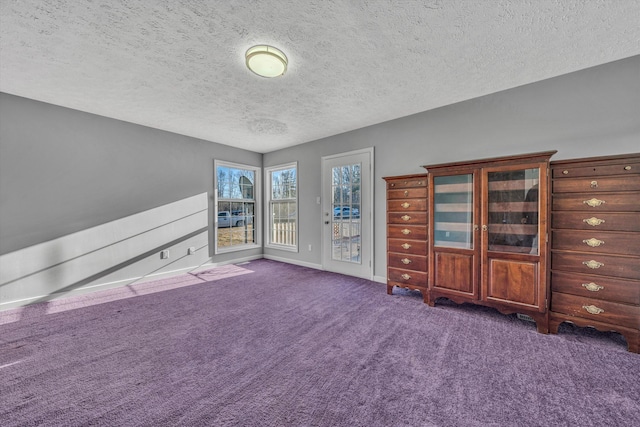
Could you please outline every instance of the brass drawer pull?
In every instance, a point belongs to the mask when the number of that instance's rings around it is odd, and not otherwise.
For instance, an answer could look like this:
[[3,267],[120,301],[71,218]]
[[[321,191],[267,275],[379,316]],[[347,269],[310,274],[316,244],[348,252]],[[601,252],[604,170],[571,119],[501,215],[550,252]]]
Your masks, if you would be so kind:
[[403,229],[402,231],[401,229],[401,233],[405,235],[409,235],[411,232],[411,230],[407,229]]
[[605,223],[605,220],[594,217],[590,217],[592,218],[584,219],[583,218],[583,222],[586,223],[591,226],[597,226],[603,223]]
[[406,265],[410,264],[412,262],[411,260],[407,258],[403,258],[402,260],[401,258],[401,262]]
[[391,187],[395,187],[396,184],[395,183],[391,183],[390,185]]
[[404,191],[404,196],[408,196],[409,195],[409,191],[407,190]]
[[591,207],[598,207],[603,204],[606,203],[604,200],[600,200],[595,198],[591,198],[593,199],[583,201],[584,204],[586,204]]
[[632,167],[630,166],[626,166],[625,165],[624,170],[628,171],[632,169]]
[[412,205],[410,204],[411,203],[405,202],[401,204],[401,208],[402,207],[406,209],[410,207]]
[[603,313],[605,310],[598,307],[594,305],[590,305],[588,306],[583,306],[581,307],[587,311],[587,312],[591,314],[596,315]]
[[411,218],[411,216],[407,215],[405,215],[400,218],[405,221],[409,221]]
[[599,246],[604,244],[605,243],[604,241],[593,238],[591,238],[589,239],[583,240],[583,244],[584,243],[591,247],[599,247]]
[[562,174],[565,175],[569,174],[569,171],[568,170],[564,170],[563,169]]
[[596,180],[592,180],[594,181],[591,181],[590,186],[592,188],[597,188],[598,186],[598,184]]
[[598,262],[594,260],[590,260],[588,261],[584,261],[583,264],[592,269],[597,269],[605,265],[603,264],[605,263]]
[[597,292],[604,289],[604,286],[598,285],[596,283],[592,282],[588,283],[582,283],[582,287],[583,287],[589,291],[593,292]]
[[404,273],[401,277],[405,280],[407,280],[411,279],[411,276],[409,274]]
[[411,245],[407,243],[405,243],[401,245],[403,249],[404,248],[406,250],[407,250],[412,247],[411,246]]

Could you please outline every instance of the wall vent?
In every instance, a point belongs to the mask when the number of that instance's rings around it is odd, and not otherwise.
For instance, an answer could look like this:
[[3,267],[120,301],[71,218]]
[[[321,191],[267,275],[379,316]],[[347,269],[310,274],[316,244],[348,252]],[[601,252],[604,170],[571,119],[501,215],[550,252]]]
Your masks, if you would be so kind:
[[535,320],[531,317],[527,315],[519,313],[517,313],[517,317],[518,319],[527,321],[531,322],[535,322]]

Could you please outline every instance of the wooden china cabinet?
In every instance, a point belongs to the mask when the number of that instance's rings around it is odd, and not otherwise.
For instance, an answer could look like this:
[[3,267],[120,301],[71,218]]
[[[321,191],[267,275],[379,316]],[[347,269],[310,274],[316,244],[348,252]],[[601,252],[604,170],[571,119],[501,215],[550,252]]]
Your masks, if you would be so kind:
[[548,171],[550,157],[557,151],[548,151],[539,153],[425,166],[428,172],[428,303],[433,306],[438,298],[445,297],[457,303],[468,302],[492,307],[505,314],[518,313],[527,315],[535,320],[539,332],[548,334],[549,328],[547,312],[548,298],[547,266],[548,260],[547,232],[548,200]]

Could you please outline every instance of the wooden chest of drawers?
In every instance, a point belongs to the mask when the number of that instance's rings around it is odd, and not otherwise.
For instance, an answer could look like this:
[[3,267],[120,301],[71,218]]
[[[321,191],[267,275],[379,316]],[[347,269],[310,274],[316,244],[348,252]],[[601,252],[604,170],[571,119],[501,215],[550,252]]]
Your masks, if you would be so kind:
[[387,293],[392,294],[394,286],[412,289],[421,291],[425,302],[427,301],[427,174],[384,177],[387,184]]
[[591,326],[603,331],[613,330],[622,334],[627,340],[629,351],[638,353],[640,345],[640,154],[625,155],[552,162],[551,239],[551,297],[550,332],[557,333],[560,322],[568,321],[580,326]]

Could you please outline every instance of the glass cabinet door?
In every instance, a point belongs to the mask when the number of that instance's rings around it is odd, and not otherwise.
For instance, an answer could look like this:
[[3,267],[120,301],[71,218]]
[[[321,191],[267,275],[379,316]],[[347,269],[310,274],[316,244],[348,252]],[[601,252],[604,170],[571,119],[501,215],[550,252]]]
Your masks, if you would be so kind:
[[473,249],[473,174],[461,174],[463,175],[440,176],[434,177],[434,199],[433,203],[434,209],[434,246],[467,249]]
[[539,197],[538,193],[539,181],[539,168],[491,172],[487,173],[488,187],[488,250],[493,251],[538,254],[538,229]]

